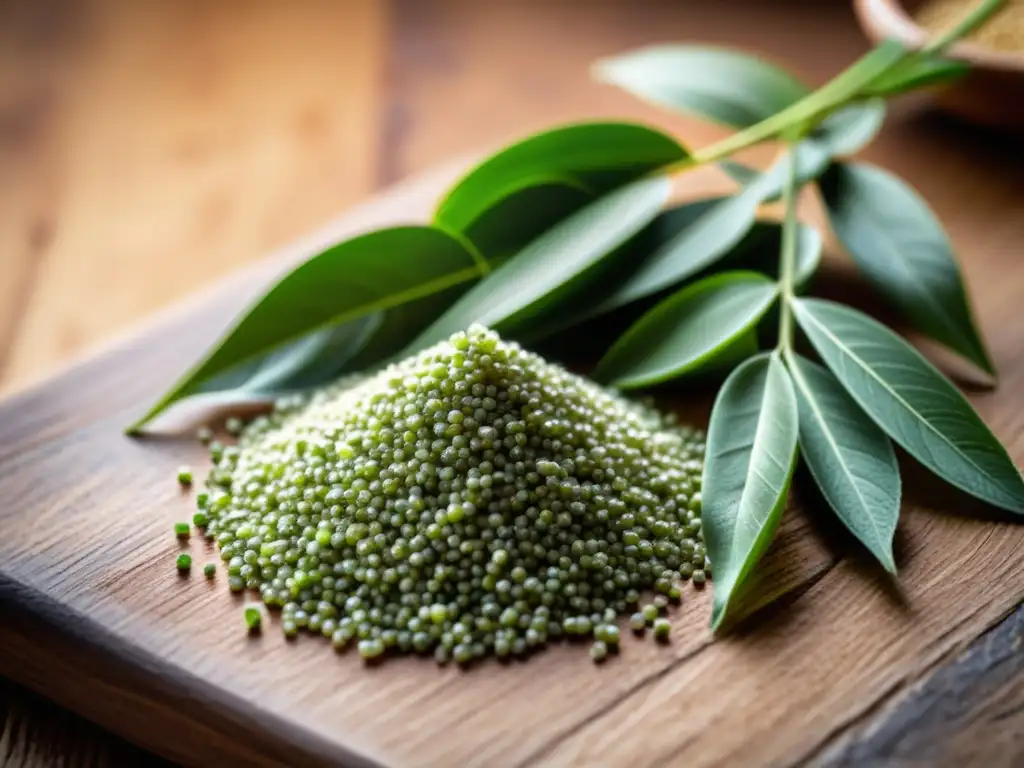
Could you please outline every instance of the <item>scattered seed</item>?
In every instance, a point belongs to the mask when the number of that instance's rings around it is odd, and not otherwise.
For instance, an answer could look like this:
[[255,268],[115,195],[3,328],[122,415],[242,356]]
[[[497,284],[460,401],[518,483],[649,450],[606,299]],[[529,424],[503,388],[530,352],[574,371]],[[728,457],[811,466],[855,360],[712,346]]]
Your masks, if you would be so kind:
[[245,607],[243,611],[243,615],[245,623],[250,632],[256,632],[260,631],[262,618],[262,609],[258,606],[249,605]]
[[666,618],[662,617],[655,620],[653,626],[655,638],[660,641],[664,641],[668,640],[671,630],[671,622]]

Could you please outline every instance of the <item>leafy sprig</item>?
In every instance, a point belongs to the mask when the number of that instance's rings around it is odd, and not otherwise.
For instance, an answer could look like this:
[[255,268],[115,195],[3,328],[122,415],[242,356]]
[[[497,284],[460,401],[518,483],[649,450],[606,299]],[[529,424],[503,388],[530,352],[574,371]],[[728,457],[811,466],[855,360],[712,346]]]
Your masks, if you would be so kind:
[[[705,46],[670,45],[647,48],[597,63],[595,76],[654,103],[739,129],[725,139],[694,152],[652,127],[616,122],[577,123],[536,134],[497,152],[446,193],[431,223],[369,232],[318,254],[286,275],[129,432],[138,432],[182,400],[204,394],[229,405],[308,387],[428,345],[476,321],[528,343],[608,320],[620,333],[593,370],[595,378],[622,389],[645,387],[715,368],[732,368],[711,409],[702,492],[704,533],[715,576],[712,628],[727,621],[734,596],[769,544],[784,510],[795,465],[801,457],[832,511],[887,570],[895,572],[892,543],[900,508],[901,483],[893,442],[947,482],[996,507],[1024,515],[1024,480],[1009,455],[959,391],[925,358],[890,329],[850,307],[802,295],[820,260],[821,235],[797,219],[796,202],[804,185],[819,184],[833,231],[864,275],[914,326],[993,377],[996,369],[977,328],[951,242],[924,200],[904,182],[880,168],[843,159],[869,144],[885,118],[884,98],[963,77],[967,66],[941,57],[942,50],[996,12],[1002,0],[982,0],[960,23],[916,52],[885,41],[815,92],[781,69],[748,54]],[[713,162],[741,185],[738,193],[666,209],[670,176]],[[766,141],[782,143],[780,158],[766,172],[732,161],[735,152]],[[785,213],[781,224],[759,219],[761,204],[781,198]],[[796,352],[799,331],[824,365]],[[768,328],[775,327],[776,343],[761,352]]]

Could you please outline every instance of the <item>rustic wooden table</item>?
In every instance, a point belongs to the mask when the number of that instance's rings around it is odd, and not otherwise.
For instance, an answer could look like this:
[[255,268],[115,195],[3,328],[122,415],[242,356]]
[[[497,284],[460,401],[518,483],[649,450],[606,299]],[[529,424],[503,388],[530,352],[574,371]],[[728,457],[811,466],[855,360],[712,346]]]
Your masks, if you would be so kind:
[[[23,2],[0,4],[0,388],[20,389],[145,315],[303,233],[371,192],[451,156],[486,147],[552,122],[600,114],[658,119],[698,146],[714,137],[713,130],[682,120],[670,120],[586,79],[586,65],[597,56],[663,38],[719,41],[756,49],[793,67],[813,83],[822,81],[866,48],[845,1],[724,0],[714,3],[648,2],[508,2],[384,0],[236,4],[200,2]],[[1019,652],[1024,623],[1020,610],[1000,623],[990,615],[956,620],[923,665],[909,668],[838,740],[823,733],[815,760],[837,764],[929,757],[1010,765],[1024,753],[1024,654]],[[1017,248],[1024,230],[1019,209],[1024,183],[1024,156],[1013,140],[984,136],[906,104],[871,156],[910,177],[939,210],[970,265],[970,245],[983,242],[989,252]],[[0,683],[0,765],[136,765],[157,760],[11,684]],[[1012,431],[1021,432],[1020,416],[1010,416]],[[956,579],[955,568],[934,578]]]

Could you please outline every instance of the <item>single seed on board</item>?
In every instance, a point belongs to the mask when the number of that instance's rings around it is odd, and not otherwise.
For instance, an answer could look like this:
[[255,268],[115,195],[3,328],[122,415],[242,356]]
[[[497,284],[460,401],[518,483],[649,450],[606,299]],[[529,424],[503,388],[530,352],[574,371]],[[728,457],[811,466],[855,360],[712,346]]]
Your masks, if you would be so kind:
[[656,639],[660,641],[664,641],[668,640],[671,630],[671,622],[666,618],[662,617],[655,620],[653,628]]
[[258,606],[251,605],[245,607],[243,611],[243,618],[247,627],[250,632],[256,632],[260,630],[262,618],[262,609]]

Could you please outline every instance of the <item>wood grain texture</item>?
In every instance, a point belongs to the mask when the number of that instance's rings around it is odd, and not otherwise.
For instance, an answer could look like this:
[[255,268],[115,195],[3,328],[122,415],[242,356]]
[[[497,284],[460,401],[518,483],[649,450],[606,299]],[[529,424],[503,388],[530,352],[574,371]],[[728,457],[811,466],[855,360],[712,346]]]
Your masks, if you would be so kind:
[[868,763],[948,762],[964,765],[983,764],[1015,764],[1024,751],[1024,606],[1021,605],[1005,620],[982,636],[961,654],[941,665],[917,685],[912,686],[859,728],[852,728],[821,753],[819,765],[837,767]]
[[[70,627],[96,676],[63,664],[55,676],[50,645],[61,637],[17,620],[0,628],[4,672],[170,758],[194,763],[209,754],[273,762],[280,757],[268,744],[249,752],[236,724],[266,717],[261,734],[275,734],[305,763],[331,763],[353,754],[391,765],[648,765],[768,762],[787,765],[813,756],[826,742],[955,648],[963,646],[1006,613],[1024,593],[1024,529],[985,514],[948,492],[929,497],[929,485],[916,475],[909,486],[898,551],[899,586],[884,581],[849,549],[793,509],[754,599],[758,604],[787,602],[785,609],[761,608],[735,636],[713,644],[705,633],[708,593],[687,594],[671,647],[629,642],[620,658],[598,669],[579,647],[557,647],[522,665],[489,664],[474,671],[443,670],[411,658],[367,670],[353,657],[335,657],[320,638],[302,638],[293,645],[271,630],[252,640],[242,632],[238,602],[219,584],[177,577],[171,565],[179,547],[167,532],[191,505],[173,481],[173,468],[184,460],[200,465],[200,448],[178,440],[127,441],[119,428],[225,323],[268,272],[241,275],[184,313],[8,404],[0,414],[0,492],[14,511],[0,519],[4,610],[52,617]],[[975,401],[1019,461],[1024,449],[1016,392],[1024,379],[1024,361],[1016,340],[1022,329],[1015,296],[999,286],[1024,280],[1024,267],[1011,251],[992,252],[978,236],[974,248],[985,256],[965,266],[981,301],[980,316],[1003,370],[1004,386]],[[383,196],[317,237],[326,239],[391,219],[424,213],[443,180],[436,178]],[[192,688],[200,717],[180,715],[181,686]],[[890,146],[909,145],[915,126],[906,123],[886,138]],[[173,738],[147,725],[173,716]],[[198,562],[214,554],[196,541],[190,545]],[[117,695],[96,695],[111,678]],[[963,159],[961,181],[976,172]],[[304,251],[300,247],[279,258],[292,261]]]
[[2,382],[12,387],[31,380],[131,322],[301,234],[376,188],[377,126],[385,55],[386,3],[373,0],[225,3],[198,0],[125,3],[114,0],[79,0],[75,2],[8,3],[0,11],[0,63],[9,82],[0,101],[0,117],[9,123],[0,133],[0,155],[5,171],[0,187],[0,269],[0,341]]
[[[1020,657],[1014,640],[993,669],[1005,684],[963,691],[970,705],[947,720],[924,716],[939,698],[912,698],[942,683],[969,642],[1024,596],[1018,528],[976,517],[973,505],[913,474],[906,521],[898,534],[899,588],[879,579],[844,535],[793,509],[751,599],[758,612],[735,638],[712,645],[704,633],[708,594],[690,595],[670,649],[636,643],[604,670],[593,670],[580,649],[559,648],[524,665],[492,665],[464,675],[408,661],[369,671],[308,637],[288,648],[271,629],[257,642],[242,636],[237,604],[223,588],[174,577],[170,524],[190,509],[173,484],[173,469],[187,457],[198,463],[194,445],[170,441],[129,443],[117,431],[216,335],[232,316],[285,263],[347,232],[423,212],[451,171],[361,208],[270,262],[207,292],[161,326],[0,409],[0,618],[0,670],[146,746],[185,762],[210,763],[212,754],[275,762],[273,747],[238,744],[253,706],[289,739],[299,712],[315,734],[293,754],[329,763],[339,742],[391,763],[422,765],[675,765],[686,757],[699,765],[727,757],[748,762],[909,762],[928,743],[930,765],[968,759],[986,765],[1019,764]],[[381,88],[369,92],[357,117],[371,136],[330,151],[364,147],[354,166],[369,179],[348,188],[349,175],[326,179],[323,215],[376,181],[397,179],[467,147],[486,147],[555,120],[615,114],[659,121],[698,146],[718,132],[684,119],[668,119],[584,78],[590,59],[639,43],[667,39],[711,39],[761,50],[819,83],[864,48],[844,3],[731,0],[714,4],[594,2],[580,15],[567,3],[484,4],[447,0],[427,4],[399,1],[390,7],[392,56]],[[969,134],[949,121],[920,119],[908,104],[868,157],[907,176],[937,208],[958,245],[1005,383],[996,394],[977,393],[975,402],[1021,461],[1019,269],[1012,261],[1024,230],[1016,203],[1024,191],[1024,157],[1014,142]],[[47,110],[62,109],[63,65],[93,44],[71,15],[55,46],[55,74],[30,65],[48,108],[37,107],[30,152],[9,144],[16,181],[0,180],[0,213],[15,253],[49,252],[60,234],[88,246],[90,228],[31,227],[63,196],[64,160],[75,143]],[[34,371],[186,288],[183,282],[139,268],[118,285],[141,299],[115,318],[86,292],[55,288],[61,325],[87,331],[64,347],[42,317],[25,327],[43,329],[40,356],[18,352],[18,371]],[[221,271],[293,233],[284,224],[278,238],[160,241],[164,229],[153,210],[128,239],[139,248],[185,259],[198,285],[207,258]],[[88,212],[96,222],[121,207],[163,202],[177,227],[208,187],[155,160],[128,194],[110,194]],[[240,227],[258,229],[275,214],[254,187],[237,191],[235,178],[295,186],[291,161],[256,170],[276,142],[237,154],[227,141],[211,157],[233,156],[224,183],[240,202]],[[24,296],[21,286],[50,280],[27,255],[10,261],[3,250],[0,298]],[[96,123],[75,167],[95,168],[92,151],[112,152],[106,134],[118,126]],[[256,20],[242,34],[264,56],[290,50]],[[69,622],[79,643],[53,646],[39,616]],[[634,750],[610,741],[628,712],[649,713],[626,735],[645,742]],[[839,271],[822,289],[850,301],[863,299]],[[107,178],[94,171],[82,174],[77,201],[102,189]],[[108,63],[92,83],[144,82]],[[690,195],[723,182],[710,172],[686,177]],[[261,95],[286,112],[298,103],[285,87]],[[307,3],[305,24],[330,16],[330,4]],[[125,30],[105,3],[70,4],[107,13],[109,29]],[[254,102],[228,98],[222,121]],[[162,103],[147,105],[168,115],[174,88],[164,87]],[[309,224],[298,210],[284,214],[299,232]],[[240,94],[249,70],[229,67]],[[97,510],[116,532],[95,532]],[[187,705],[180,697],[182,680],[195,687]],[[196,706],[208,723],[177,713]],[[278,62],[291,73],[311,72],[298,63]],[[22,336],[0,322],[0,339]],[[48,591],[58,602],[54,603],[25,598]],[[132,653],[132,665],[103,654]],[[771,152],[766,147],[750,156],[763,164]],[[219,115],[215,98],[203,108]],[[1008,619],[992,632],[1003,638]]]
[[46,768],[50,766],[94,766],[98,768],[115,768],[119,766],[132,766],[136,768],[167,768],[172,764],[122,739],[69,711],[7,680],[0,680],[0,720],[3,724],[0,734],[0,764],[6,768]]

